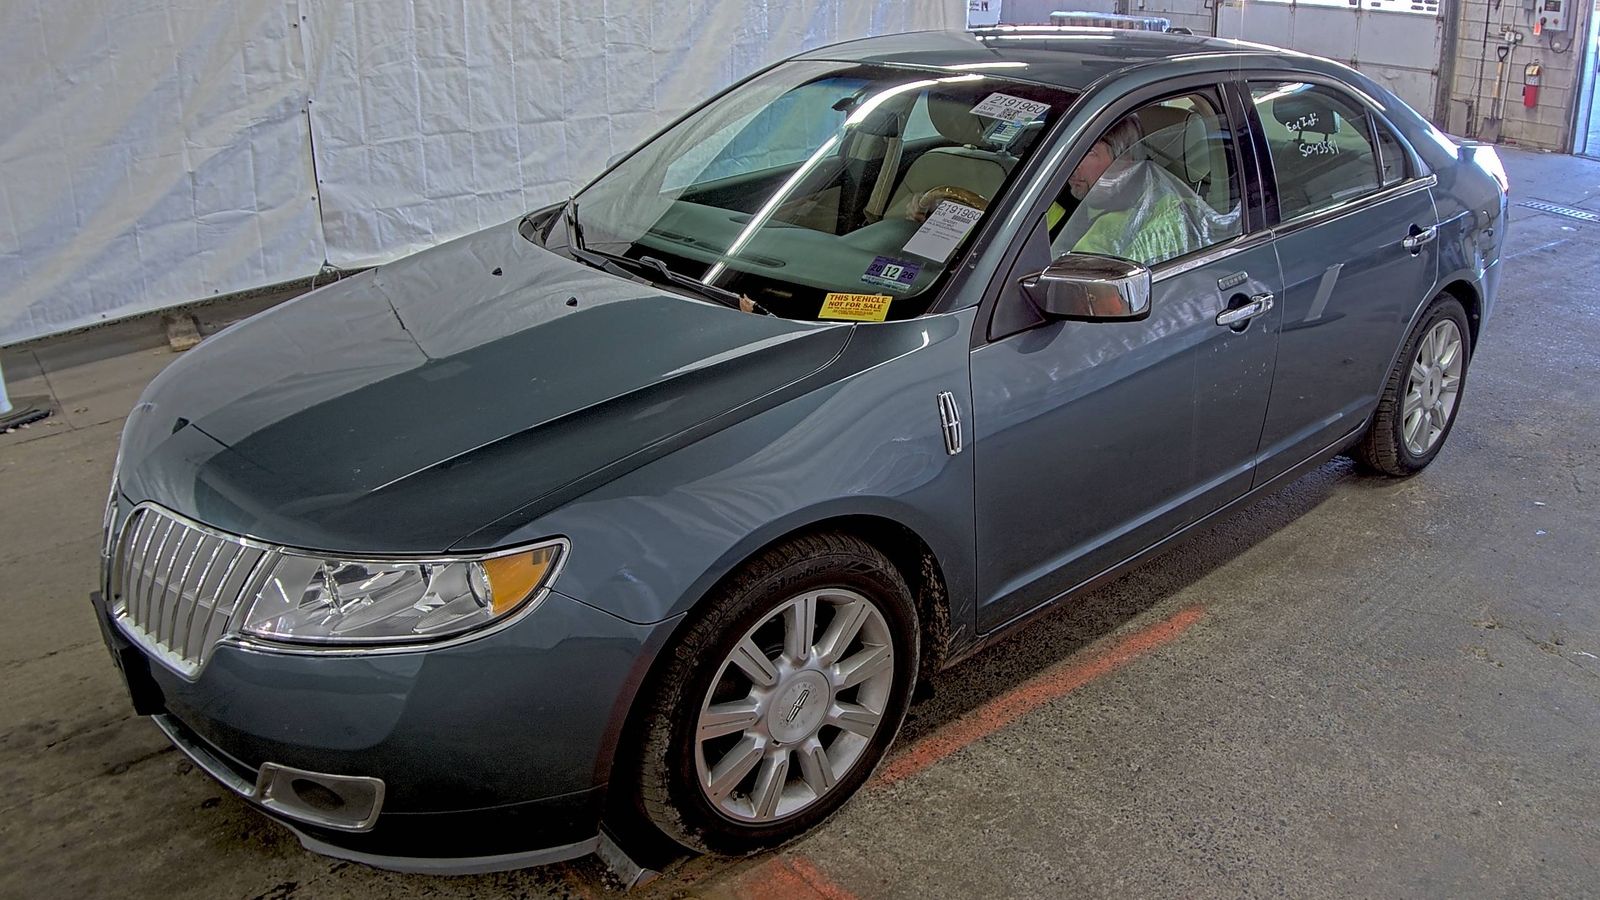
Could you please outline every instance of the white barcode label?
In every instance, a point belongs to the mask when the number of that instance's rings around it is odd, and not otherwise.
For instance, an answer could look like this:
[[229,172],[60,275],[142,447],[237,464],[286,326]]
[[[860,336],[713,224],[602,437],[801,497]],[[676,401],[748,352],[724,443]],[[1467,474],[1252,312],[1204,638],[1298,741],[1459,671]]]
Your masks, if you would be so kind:
[[1050,108],[1049,104],[997,92],[990,95],[969,111],[973,114],[1008,122],[1030,122]]

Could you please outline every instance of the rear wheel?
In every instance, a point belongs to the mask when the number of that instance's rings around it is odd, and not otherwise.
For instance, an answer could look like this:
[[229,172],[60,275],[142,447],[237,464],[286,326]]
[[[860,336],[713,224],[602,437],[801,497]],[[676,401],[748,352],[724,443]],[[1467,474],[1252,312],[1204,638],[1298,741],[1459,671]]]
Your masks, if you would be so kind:
[[699,851],[739,855],[766,849],[798,836],[831,816],[865,782],[892,742],[906,711],[918,663],[918,632],[911,592],[894,566],[873,547],[853,537],[829,534],[804,538],[765,553],[724,587],[686,631],[658,677],[645,714],[638,780],[641,809],[655,826],[680,843]]
[[1417,324],[1386,384],[1371,426],[1357,450],[1357,457],[1371,469],[1394,477],[1416,473],[1430,463],[1438,453],[1453,426],[1459,405],[1470,355],[1469,325],[1462,303],[1448,295],[1440,295]]

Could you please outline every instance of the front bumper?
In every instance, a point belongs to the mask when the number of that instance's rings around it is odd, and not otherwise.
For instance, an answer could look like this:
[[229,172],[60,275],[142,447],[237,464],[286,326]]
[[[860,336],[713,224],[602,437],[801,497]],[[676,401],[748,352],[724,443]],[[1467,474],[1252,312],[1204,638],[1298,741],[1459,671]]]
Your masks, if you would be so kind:
[[[631,624],[552,592],[535,612],[513,627],[474,641],[428,651],[339,655],[273,653],[225,643],[192,682],[150,659],[113,625],[100,594],[92,597],[105,640],[125,678],[137,713],[152,716],[177,747],[224,785],[294,831],[308,850],[402,871],[467,873],[529,866],[582,855],[595,849],[614,741],[656,627]],[[325,808],[272,801],[293,794],[282,786],[323,780],[335,787],[354,782],[354,806],[329,816]]]

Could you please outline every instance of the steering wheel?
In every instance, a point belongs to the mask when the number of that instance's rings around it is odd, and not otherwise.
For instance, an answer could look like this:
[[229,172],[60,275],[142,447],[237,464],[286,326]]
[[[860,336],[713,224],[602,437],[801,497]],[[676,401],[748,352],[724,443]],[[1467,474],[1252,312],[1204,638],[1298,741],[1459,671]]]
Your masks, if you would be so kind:
[[939,185],[911,197],[908,202],[907,216],[920,220],[931,214],[943,201],[950,200],[981,211],[986,209],[988,200],[972,190],[953,185]]

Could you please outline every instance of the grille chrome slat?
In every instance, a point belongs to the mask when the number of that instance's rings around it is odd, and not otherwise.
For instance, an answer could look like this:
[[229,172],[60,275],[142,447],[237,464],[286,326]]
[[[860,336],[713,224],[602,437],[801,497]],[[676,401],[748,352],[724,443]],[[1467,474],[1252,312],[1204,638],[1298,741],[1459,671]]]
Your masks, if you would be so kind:
[[194,602],[189,605],[183,628],[183,643],[178,653],[188,659],[193,653],[194,644],[193,637],[193,629],[195,614],[202,602],[205,595],[204,589],[211,572],[224,548],[229,546],[226,542],[213,538],[211,553],[196,582],[194,590]]
[[177,527],[177,521],[169,519],[153,557],[148,555],[145,560],[155,562],[144,573],[146,584],[139,621],[142,627],[148,630],[148,623],[154,618],[156,601],[156,590],[160,586],[156,574],[161,560],[165,558],[166,548],[173,532]]
[[189,601],[185,594],[186,585],[193,572],[194,563],[204,539],[203,533],[195,532],[186,535],[179,545],[173,559],[183,561],[176,567],[176,580],[169,583],[169,590],[172,601],[158,624],[158,634],[163,642],[181,656],[181,647],[176,645],[176,628]]
[[273,554],[249,540],[224,534],[149,504],[136,507],[122,524],[110,570],[111,608],[119,628],[160,662],[184,676],[194,678],[220,641],[238,628],[234,618],[244,612]]
[[139,552],[130,559],[129,603],[130,609],[141,603],[145,587],[145,576],[143,568],[138,565],[139,561],[148,558],[151,547],[162,523],[160,519],[150,518],[142,523],[143,545]]
[[157,608],[152,617],[150,633],[158,642],[170,647],[170,640],[166,635],[165,623],[179,604],[174,597],[174,577],[178,570],[178,565],[184,554],[184,547],[191,537],[189,530],[184,528],[167,558],[166,572],[160,583],[160,591]]
[[200,627],[198,637],[200,646],[205,647],[207,636],[210,632],[220,602],[219,598],[224,587],[230,583],[238,566],[247,553],[247,548],[234,544],[229,561],[220,578],[210,592],[206,615]]
[[108,598],[114,601],[119,597],[126,596],[131,589],[133,577],[132,561],[135,557],[141,531],[145,525],[145,520],[131,516],[124,524],[125,539],[118,544],[112,566],[116,580],[108,589]]

